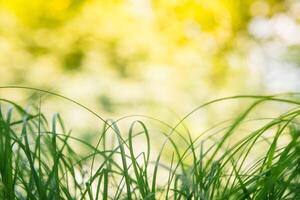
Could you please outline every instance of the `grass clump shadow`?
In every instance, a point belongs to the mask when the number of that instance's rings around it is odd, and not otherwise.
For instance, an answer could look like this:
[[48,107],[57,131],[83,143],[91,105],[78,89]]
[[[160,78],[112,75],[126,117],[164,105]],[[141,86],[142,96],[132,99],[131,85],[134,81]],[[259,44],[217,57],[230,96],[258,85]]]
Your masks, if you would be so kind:
[[[162,131],[159,137],[163,139],[160,150],[154,149],[155,135],[143,120],[134,120],[126,131],[119,126],[120,120],[105,120],[90,110],[96,116],[103,122],[102,132],[97,136],[96,146],[83,140],[73,136],[64,126],[62,117],[58,114],[54,114],[50,122],[41,112],[38,106],[35,112],[30,113],[21,106],[9,100],[1,99],[0,116],[0,199],[97,199],[153,199],[190,199],[209,200],[238,199],[243,200],[300,199],[300,131],[298,122],[300,111],[300,102],[295,98],[286,98],[278,96],[237,96],[215,100],[198,107],[184,118],[175,126],[171,126],[156,119],[150,118],[164,125],[168,131]],[[243,98],[251,99],[252,103],[233,120],[227,121],[225,126],[215,125],[220,128],[216,132],[214,128],[207,130],[212,134],[201,134],[195,139],[186,127],[187,136],[183,136],[178,128],[193,113],[204,107],[217,102]],[[264,124],[242,136],[236,137],[241,126],[248,121],[249,114],[259,105],[267,102],[278,102],[284,104],[292,104],[294,108],[274,118],[266,120]],[[172,153],[164,157],[166,148],[170,148]],[[180,146],[177,142],[179,138],[186,145]],[[85,149],[86,154],[80,153]],[[47,91],[36,90],[42,93]],[[141,142],[143,147],[141,151]]]

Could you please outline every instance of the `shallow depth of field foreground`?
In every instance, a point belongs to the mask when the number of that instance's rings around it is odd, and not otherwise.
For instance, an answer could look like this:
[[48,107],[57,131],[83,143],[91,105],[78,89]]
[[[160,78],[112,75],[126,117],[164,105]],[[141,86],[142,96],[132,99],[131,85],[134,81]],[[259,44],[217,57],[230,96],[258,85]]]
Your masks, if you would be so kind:
[[[300,145],[299,141],[300,133],[299,126],[300,102],[297,94],[273,96],[238,96],[219,99],[201,105],[172,126],[158,119],[145,116],[129,116],[115,120],[107,120],[80,104],[62,96],[57,97],[65,100],[69,104],[74,104],[96,118],[101,127],[97,132],[93,133],[93,139],[88,142],[77,136],[64,121],[64,117],[58,113],[46,118],[41,110],[45,109],[41,101],[24,106],[1,97],[0,132],[0,199],[126,199],[196,199],[200,200],[251,199],[255,200],[272,199],[300,199]],[[196,133],[191,132],[185,123],[190,117],[208,106],[221,105],[233,101],[245,102],[245,105],[234,118],[223,117],[223,121],[216,121],[210,129]],[[275,104],[283,107],[282,111],[273,116],[264,116],[264,112],[258,114],[263,107]],[[40,94],[48,92],[35,90]],[[48,94],[54,96],[58,94]]]

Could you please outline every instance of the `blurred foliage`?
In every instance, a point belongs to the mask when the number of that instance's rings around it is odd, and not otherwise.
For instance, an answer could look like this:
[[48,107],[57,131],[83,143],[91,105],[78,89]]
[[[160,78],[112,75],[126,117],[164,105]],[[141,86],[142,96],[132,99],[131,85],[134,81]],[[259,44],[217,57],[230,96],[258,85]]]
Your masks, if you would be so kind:
[[[179,106],[186,111],[199,104],[199,100],[207,98],[240,93],[258,93],[282,91],[281,87],[273,86],[269,77],[270,72],[274,67],[274,62],[279,60],[277,54],[284,55],[280,63],[299,65],[298,52],[299,40],[286,39],[300,34],[299,21],[300,5],[298,1],[260,0],[211,0],[207,1],[195,0],[54,0],[46,1],[38,0],[0,0],[0,63],[1,85],[16,84],[52,89],[79,99],[86,98],[92,104],[101,107],[108,105],[106,112],[114,111],[113,105],[121,105],[119,112],[130,110],[130,106],[140,105],[152,111],[152,105],[156,103],[177,110]],[[286,27],[285,33],[280,27],[285,25],[285,20],[292,24]],[[275,75],[275,79],[284,83],[286,79]],[[297,89],[294,83],[286,89]],[[280,75],[286,68],[280,67]],[[272,48],[278,44],[283,48]]]
[[1,4],[10,10],[27,26],[31,28],[42,28],[40,27],[54,28],[62,24],[76,14],[79,10],[78,9],[82,6],[83,0],[52,0],[48,1],[34,0],[25,1],[19,0],[2,0]]

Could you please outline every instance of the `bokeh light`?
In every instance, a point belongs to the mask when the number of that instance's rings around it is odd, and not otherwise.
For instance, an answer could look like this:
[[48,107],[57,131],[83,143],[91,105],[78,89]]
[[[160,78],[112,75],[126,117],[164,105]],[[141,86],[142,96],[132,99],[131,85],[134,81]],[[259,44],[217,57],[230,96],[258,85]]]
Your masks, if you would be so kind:
[[240,94],[268,94],[299,91],[300,63],[298,58],[300,39],[300,30],[299,19],[300,5],[298,1],[250,0],[243,1],[219,0],[202,1],[196,0],[115,0],[111,1],[105,0],[51,0],[46,2],[39,0],[22,1],[18,0],[2,0],[0,4],[0,67],[1,85],[17,85],[34,87],[57,92],[81,102],[107,116],[118,116],[141,113],[169,119],[175,111],[179,115],[185,114],[204,101],[224,96]]

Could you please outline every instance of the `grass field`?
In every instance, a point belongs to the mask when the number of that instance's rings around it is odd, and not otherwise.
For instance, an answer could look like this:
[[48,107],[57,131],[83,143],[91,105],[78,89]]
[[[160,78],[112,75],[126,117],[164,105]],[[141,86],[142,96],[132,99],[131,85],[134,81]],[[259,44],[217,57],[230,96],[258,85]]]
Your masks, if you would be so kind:
[[[200,106],[184,118],[175,126],[171,126],[156,119],[152,119],[162,124],[167,132],[154,133],[142,119],[133,121],[127,130],[119,126],[120,120],[105,120],[87,108],[73,101],[87,111],[99,118],[103,126],[101,133],[95,134],[94,145],[72,135],[59,114],[54,114],[51,119],[47,119],[44,114],[40,112],[40,105],[36,105],[36,110],[29,113],[25,108],[2,97],[1,101],[0,126],[0,199],[107,199],[188,199],[211,200],[243,199],[247,200],[288,199],[300,199],[300,145],[299,141],[300,131],[298,123],[300,111],[300,103],[294,94],[286,96],[238,96],[215,100]],[[197,137],[192,136],[186,127],[184,136],[180,132],[179,127],[189,115],[206,106],[217,102],[234,100],[232,99],[249,99],[253,102],[238,114],[235,119],[217,124],[209,130],[211,134],[201,134]],[[260,126],[238,137],[240,127],[249,121],[248,117],[259,104],[273,102],[291,105],[292,109],[288,110],[276,117],[265,119],[253,119],[260,121]],[[155,143],[159,133],[162,141],[159,149]]]

